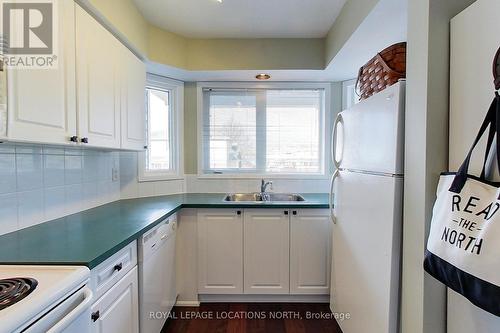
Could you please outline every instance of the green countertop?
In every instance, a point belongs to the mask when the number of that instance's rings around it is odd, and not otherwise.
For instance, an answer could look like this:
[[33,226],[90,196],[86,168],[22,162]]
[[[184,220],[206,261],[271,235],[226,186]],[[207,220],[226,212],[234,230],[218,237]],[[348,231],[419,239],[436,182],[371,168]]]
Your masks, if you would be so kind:
[[81,265],[92,269],[148,230],[152,228],[162,220],[183,208],[328,208],[328,194],[302,194],[306,201],[302,202],[268,202],[264,203],[246,202],[235,203],[222,201],[224,194],[218,194],[182,194],[123,200],[118,201],[14,232],[0,236],[0,264]]

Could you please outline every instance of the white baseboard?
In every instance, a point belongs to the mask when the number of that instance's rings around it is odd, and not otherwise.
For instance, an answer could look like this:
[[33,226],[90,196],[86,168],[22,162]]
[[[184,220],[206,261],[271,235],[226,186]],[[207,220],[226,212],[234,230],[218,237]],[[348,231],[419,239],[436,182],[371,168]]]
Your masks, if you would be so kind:
[[199,294],[199,300],[201,303],[206,302],[213,302],[217,303],[228,302],[249,302],[253,303],[260,302],[264,303],[273,302],[296,303],[329,303],[330,299],[330,295],[250,295],[246,294],[238,295],[223,294],[223,295],[218,294],[214,295],[210,294]]
[[198,301],[177,301],[175,305],[175,306],[182,307],[198,307],[200,306],[200,302]]

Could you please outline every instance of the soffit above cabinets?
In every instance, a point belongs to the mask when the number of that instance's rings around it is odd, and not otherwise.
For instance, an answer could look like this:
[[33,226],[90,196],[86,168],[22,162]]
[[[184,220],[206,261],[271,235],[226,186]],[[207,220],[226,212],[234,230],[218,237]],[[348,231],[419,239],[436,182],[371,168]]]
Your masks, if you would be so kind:
[[154,25],[168,31],[190,38],[320,38],[325,37],[341,10],[346,0],[238,0],[133,0],[146,19]]

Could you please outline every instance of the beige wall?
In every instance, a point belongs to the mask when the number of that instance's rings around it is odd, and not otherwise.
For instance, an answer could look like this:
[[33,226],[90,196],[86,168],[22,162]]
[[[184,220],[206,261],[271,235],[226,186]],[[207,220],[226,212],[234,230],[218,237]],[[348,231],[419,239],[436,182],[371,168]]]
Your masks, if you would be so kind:
[[188,38],[163,30],[148,23],[134,4],[132,0],[76,0],[96,15],[100,20],[112,30],[138,54],[154,62],[189,70],[231,70],[260,69],[265,70],[282,69],[320,70],[325,68],[342,47],[359,25],[372,10],[379,0],[348,0],[329,32],[326,38],[281,38],[259,39],[196,39]]
[[348,0],[343,7],[339,15],[335,21],[326,37],[325,50],[325,68],[342,48],[349,38],[373,9],[380,0]]
[[137,51],[144,55],[146,55],[148,51],[148,28],[149,24],[138,10],[132,0],[76,0],[80,3],[94,12],[94,9],[100,13],[100,17],[107,20],[113,27],[120,32],[121,37],[125,39],[128,43],[132,44]]
[[257,69],[324,69],[324,39],[190,39],[187,43],[187,69],[192,70],[234,70]]
[[300,69],[304,70],[319,69],[324,69],[325,59],[325,43],[323,38],[299,39],[287,38],[265,39],[196,39],[188,38],[164,30],[149,24],[138,10],[132,0],[76,0],[95,15],[131,48],[142,56],[154,62],[189,70],[233,70],[256,69]]
[[441,171],[447,171],[448,165],[449,64],[450,19],[475,0],[455,0],[451,1],[433,0],[409,0],[408,15],[408,41],[405,145],[404,217],[402,315],[402,333],[446,333],[446,288],[423,271],[424,254],[432,213],[438,179]]
[[187,55],[187,39],[178,35],[161,29],[151,25],[148,26],[148,57],[151,61],[176,67],[186,69],[188,68]]
[[197,174],[197,133],[197,95],[196,82],[186,82],[184,88],[184,160],[184,168],[186,174]]

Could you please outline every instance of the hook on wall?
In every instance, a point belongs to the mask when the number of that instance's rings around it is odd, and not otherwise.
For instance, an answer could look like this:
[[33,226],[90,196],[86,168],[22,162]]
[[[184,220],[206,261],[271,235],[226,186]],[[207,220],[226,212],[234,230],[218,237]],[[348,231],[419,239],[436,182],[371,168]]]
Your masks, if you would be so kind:
[[494,80],[495,90],[500,90],[500,48],[498,49],[493,62],[493,72]]

